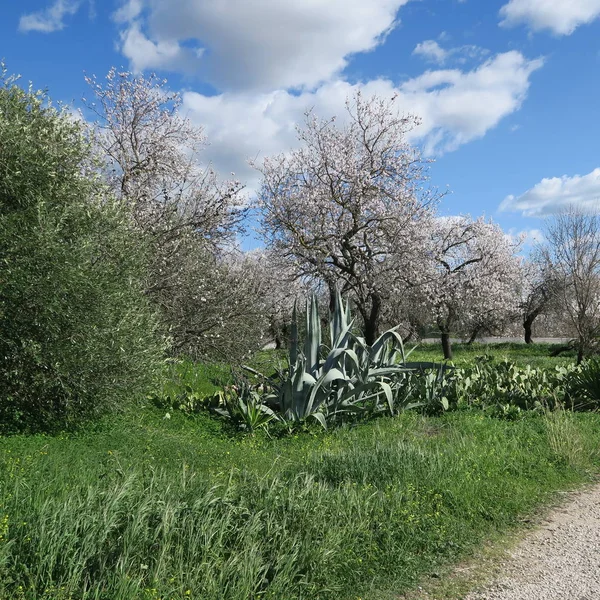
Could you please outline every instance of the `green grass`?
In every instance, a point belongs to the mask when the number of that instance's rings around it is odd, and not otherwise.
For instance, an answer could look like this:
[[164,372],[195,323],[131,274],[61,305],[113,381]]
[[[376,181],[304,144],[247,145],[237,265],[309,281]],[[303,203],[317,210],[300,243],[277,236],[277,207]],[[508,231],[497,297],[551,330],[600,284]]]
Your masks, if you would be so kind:
[[223,423],[202,415],[190,418],[146,406],[72,435],[0,437],[0,599],[62,600],[67,599],[144,600],[196,598],[204,600],[295,599],[378,600],[414,586],[419,578],[467,555],[492,532],[511,529],[519,516],[550,500],[553,492],[587,481],[597,468],[600,437],[599,414],[532,416],[513,423],[475,413],[453,413],[440,418],[425,418],[413,413],[324,433],[306,433],[274,440],[264,436],[233,436]]
[[[563,345],[537,343],[529,344],[511,342],[489,343],[482,343],[476,342],[472,344],[460,343],[453,344],[453,363],[458,366],[472,363],[476,357],[489,356],[498,361],[506,359],[522,366],[529,364],[533,367],[550,367],[574,362],[576,358],[575,350],[561,352],[559,356],[551,356],[552,351]],[[259,353],[247,364],[266,375],[270,375],[276,367],[285,367],[288,353],[284,350],[266,350]],[[443,355],[440,343],[407,343],[405,347],[406,353],[410,352],[407,361],[443,362]]]
[[[534,367],[550,367],[575,362],[576,355],[574,351],[561,352],[556,358],[550,355],[558,346],[554,344],[543,344],[539,343],[531,344],[506,342],[502,343],[475,343],[471,344],[461,343],[453,344],[453,363],[458,366],[470,363],[478,356],[491,356],[496,362],[506,359],[521,366],[530,365]],[[406,351],[412,350],[407,360],[412,361],[443,361],[443,355],[440,343],[406,344]]]

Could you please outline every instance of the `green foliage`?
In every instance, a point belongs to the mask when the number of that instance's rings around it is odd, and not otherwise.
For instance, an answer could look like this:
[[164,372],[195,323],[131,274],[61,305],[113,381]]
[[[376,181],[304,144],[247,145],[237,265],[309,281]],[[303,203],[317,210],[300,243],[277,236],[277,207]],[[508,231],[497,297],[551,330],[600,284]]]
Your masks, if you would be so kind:
[[588,437],[582,434],[578,426],[575,413],[559,408],[553,411],[547,411],[544,417],[544,421],[548,442],[555,456],[557,462],[585,470],[598,454],[598,447],[594,445]]
[[521,367],[506,360],[499,362],[483,357],[471,366],[465,366],[454,371],[449,386],[452,405],[459,408],[490,408],[493,413],[509,418],[519,417],[520,411],[552,409],[562,406],[565,401],[567,380],[576,369],[575,365],[557,366],[552,369]]
[[592,358],[581,364],[579,368],[573,371],[569,379],[567,388],[568,392],[570,406],[576,410],[598,410],[600,407],[600,358]]
[[195,413],[205,407],[205,398],[213,395],[225,386],[233,383],[231,368],[224,364],[212,363],[196,363],[188,359],[174,359],[165,364],[161,374],[160,387],[147,397],[155,406],[168,410],[180,410],[189,414]]
[[52,109],[44,92],[22,91],[11,78],[0,79],[0,335],[0,391],[0,430],[66,427],[115,408],[147,390],[161,355],[154,317],[144,297],[145,257],[143,245],[130,231],[126,215],[105,198],[90,171],[90,151],[81,128],[67,113]]
[[[565,365],[574,362],[576,355],[573,349],[556,356],[555,352],[565,345],[560,345],[541,343],[530,344],[510,342],[486,343],[475,342],[471,344],[465,343],[453,343],[453,364],[457,366],[468,366],[480,356],[488,356],[497,361],[507,360],[514,363],[518,366],[526,366],[550,368],[560,365]],[[443,360],[443,355],[440,345],[436,343],[423,343],[411,348],[411,359],[418,361],[428,361],[439,362]]]
[[94,186],[93,181],[83,176],[91,167],[89,147],[81,127],[65,112],[56,111],[50,104],[47,96],[43,91],[24,90],[16,84],[18,77],[8,76],[4,65],[0,64],[0,214],[6,215],[30,208],[35,209],[42,199],[53,206],[77,195],[85,197],[92,193]]
[[236,386],[226,387],[224,391],[217,392],[213,397],[205,400],[209,407],[217,413],[230,419],[238,429],[253,432],[260,428],[264,428],[272,421],[278,418],[272,409],[264,404],[259,390],[253,389],[247,382],[243,381]]
[[414,407],[421,407],[426,414],[435,414],[449,410],[454,389],[453,385],[457,376],[453,373],[454,369],[445,364],[425,363],[425,368],[417,368],[418,363],[413,363],[415,370],[407,376],[405,395],[412,401]]
[[97,598],[103,600],[145,600],[199,598],[206,600],[246,600],[250,598],[344,600],[396,597],[445,564],[458,562],[493,531],[506,531],[538,505],[552,500],[552,492],[586,481],[598,465],[600,420],[597,414],[539,415],[513,423],[489,418],[481,413],[450,412],[442,417],[424,418],[414,412],[330,432],[272,439],[262,435],[230,437],[201,414],[192,419],[176,414],[165,421],[163,411],[137,410],[73,435],[0,437],[0,597],[21,600],[66,600],[70,598]]

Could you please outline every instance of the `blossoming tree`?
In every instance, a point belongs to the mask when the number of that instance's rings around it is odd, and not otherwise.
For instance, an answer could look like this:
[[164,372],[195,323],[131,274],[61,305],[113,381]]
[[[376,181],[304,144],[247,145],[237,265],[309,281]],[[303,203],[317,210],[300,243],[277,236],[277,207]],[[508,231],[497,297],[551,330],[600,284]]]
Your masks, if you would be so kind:
[[560,305],[572,332],[576,336],[577,362],[581,362],[586,354],[597,348],[600,335],[600,218],[598,214],[589,213],[575,207],[570,208],[554,216],[547,224],[545,234],[546,240],[543,251],[545,260],[559,283],[559,299]]
[[181,100],[179,95],[168,90],[166,81],[153,74],[147,77],[111,68],[104,82],[100,82],[94,77],[85,77],[96,99],[86,104],[97,117],[94,127],[94,139],[106,164],[106,177],[115,195],[131,204],[138,224],[144,229],[168,240],[189,228],[206,240],[215,243],[231,237],[244,214],[240,192],[242,187],[239,181],[220,181],[213,168],[200,166],[199,153],[207,143],[201,127],[195,126],[180,114]]
[[511,241],[497,224],[480,219],[474,220],[466,216],[437,219],[431,230],[429,260],[422,272],[423,279],[417,289],[420,296],[429,307],[433,319],[439,328],[444,355],[447,360],[453,358],[449,335],[457,329],[472,330],[475,326],[490,329],[499,328],[516,313],[518,299],[515,293],[515,285],[520,277],[520,258],[516,253],[520,243]]
[[308,111],[303,127],[296,128],[301,147],[288,153],[268,158],[257,167],[264,176],[257,200],[262,216],[262,229],[267,246],[289,262],[298,277],[319,277],[333,290],[337,285],[352,296],[362,320],[366,341],[372,343],[377,335],[384,303],[388,300],[394,285],[411,278],[413,270],[418,270],[423,224],[429,220],[438,195],[425,188],[427,162],[405,137],[419,122],[415,116],[400,116],[394,99],[364,98],[358,92],[346,105],[345,122],[341,124],[334,118],[324,120]]
[[[161,309],[165,327],[173,341],[173,348],[191,354],[223,356],[234,346],[235,338],[226,341],[226,331],[214,332],[219,315],[235,315],[239,331],[253,335],[259,328],[242,323],[241,315],[256,315],[256,305],[249,286],[247,295],[243,293],[239,284],[241,275],[224,257],[232,247],[245,215],[245,200],[241,195],[242,185],[237,181],[220,180],[212,168],[200,165],[200,153],[206,142],[201,128],[194,125],[180,114],[181,99],[178,94],[169,91],[165,81],[153,75],[146,77],[118,71],[112,68],[103,82],[91,77],[86,78],[94,95],[87,107],[98,117],[93,126],[93,140],[104,163],[103,174],[114,196],[131,208],[137,232],[148,240],[151,248],[151,263],[147,291]],[[241,347],[252,347],[251,339],[241,340],[241,332],[237,337]],[[200,300],[211,292],[211,303]]]

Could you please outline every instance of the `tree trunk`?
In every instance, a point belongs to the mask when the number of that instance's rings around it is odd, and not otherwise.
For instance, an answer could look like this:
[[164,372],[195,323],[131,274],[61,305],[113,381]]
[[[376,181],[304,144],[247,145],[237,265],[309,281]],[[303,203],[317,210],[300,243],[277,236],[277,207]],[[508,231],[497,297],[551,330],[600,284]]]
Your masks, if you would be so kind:
[[534,318],[527,317],[523,323],[524,331],[524,339],[526,344],[533,344],[532,331],[532,327]]
[[361,315],[363,316],[364,326],[364,334],[366,343],[370,346],[374,343],[378,336],[379,330],[379,320],[381,312],[381,298],[376,292],[370,295],[371,303],[371,307],[369,312],[361,311]]
[[441,340],[444,357],[445,360],[452,360],[452,351],[450,339],[450,334],[447,332],[441,332]]
[[529,344],[533,343],[532,332],[532,327],[535,320],[541,313],[541,307],[526,315],[523,325],[525,332],[525,343]]
[[578,345],[577,362],[578,366],[583,361],[584,353],[584,347],[583,343],[580,342]]
[[407,335],[402,338],[402,343],[405,344],[412,340],[415,335],[415,331],[414,329],[410,329],[410,330],[407,334]]
[[330,314],[334,312],[337,299],[337,286],[336,282],[331,279],[327,279],[326,282],[328,287],[329,295],[329,310]]
[[472,345],[474,343],[482,329],[482,327],[480,326],[476,326],[473,331],[467,343],[468,345]]

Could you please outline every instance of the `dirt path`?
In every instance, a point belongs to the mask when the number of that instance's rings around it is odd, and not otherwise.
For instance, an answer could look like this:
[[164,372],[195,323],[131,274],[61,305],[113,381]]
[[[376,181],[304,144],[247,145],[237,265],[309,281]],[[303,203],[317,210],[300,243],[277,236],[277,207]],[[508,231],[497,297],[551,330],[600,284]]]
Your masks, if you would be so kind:
[[570,496],[566,503],[550,512],[539,527],[523,538],[510,554],[499,575],[491,584],[466,596],[466,600],[600,600],[600,484]]

